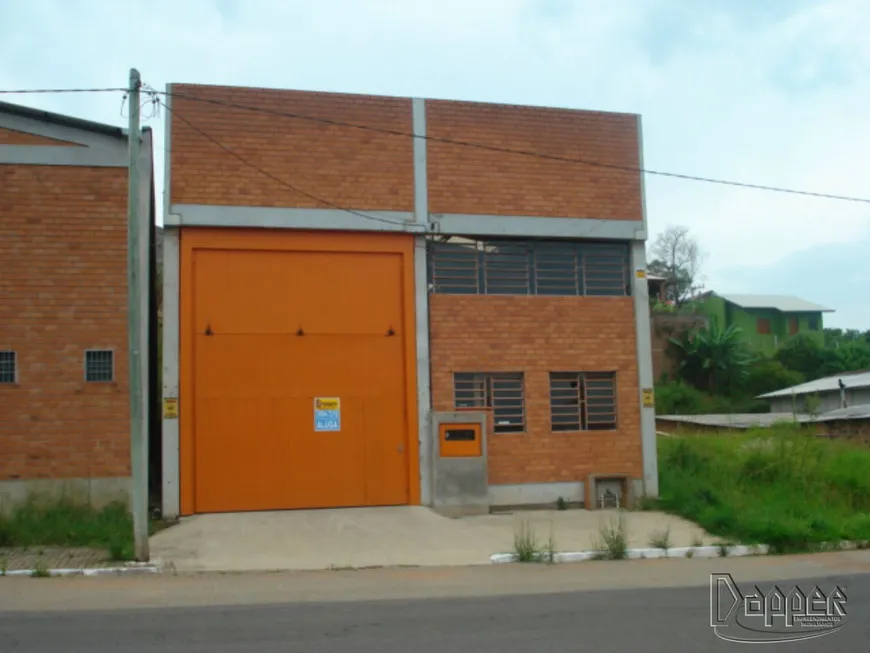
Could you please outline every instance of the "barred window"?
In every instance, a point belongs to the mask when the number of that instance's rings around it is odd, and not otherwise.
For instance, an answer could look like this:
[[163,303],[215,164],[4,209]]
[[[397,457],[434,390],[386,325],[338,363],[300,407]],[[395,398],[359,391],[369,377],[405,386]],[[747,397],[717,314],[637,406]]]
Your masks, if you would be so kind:
[[17,377],[16,352],[12,351],[0,351],[0,383],[7,384],[15,384]]
[[89,350],[85,352],[85,378],[86,382],[112,382],[114,379],[113,350]]
[[454,373],[454,404],[457,409],[481,408],[493,410],[494,433],[519,433],[525,430],[523,373]]
[[553,431],[608,430],[615,429],[617,424],[616,397],[616,384],[615,373],[587,372],[552,372],[550,379],[551,427]]
[[616,244],[567,241],[481,240],[456,237],[429,244],[429,277],[435,293],[460,294],[565,295],[625,296],[630,294],[628,244]]

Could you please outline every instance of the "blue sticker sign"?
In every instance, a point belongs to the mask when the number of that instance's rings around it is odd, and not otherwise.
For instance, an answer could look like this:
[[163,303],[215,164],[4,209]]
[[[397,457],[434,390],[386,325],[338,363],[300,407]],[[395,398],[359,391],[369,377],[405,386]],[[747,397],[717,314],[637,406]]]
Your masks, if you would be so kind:
[[340,431],[341,416],[340,403],[340,398],[334,397],[316,397],[314,401],[314,430],[318,432],[336,432]]

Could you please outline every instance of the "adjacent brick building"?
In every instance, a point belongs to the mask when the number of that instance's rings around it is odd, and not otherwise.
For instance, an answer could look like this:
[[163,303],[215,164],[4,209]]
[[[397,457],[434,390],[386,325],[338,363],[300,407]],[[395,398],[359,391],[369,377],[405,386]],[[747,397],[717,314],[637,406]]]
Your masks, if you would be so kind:
[[643,191],[640,119],[637,115],[435,100],[173,84],[168,89],[163,311],[163,511],[167,516],[215,511],[407,504],[476,508],[556,502],[598,503],[597,482],[614,481],[624,492],[657,494]]
[[[0,374],[0,511],[38,494],[89,500],[97,504],[128,497],[130,470],[129,443],[127,245],[128,149],[126,132],[119,128],[0,102]],[[140,177],[147,216],[153,225],[151,133],[144,133]],[[149,275],[149,228],[143,224],[145,239],[144,274]]]

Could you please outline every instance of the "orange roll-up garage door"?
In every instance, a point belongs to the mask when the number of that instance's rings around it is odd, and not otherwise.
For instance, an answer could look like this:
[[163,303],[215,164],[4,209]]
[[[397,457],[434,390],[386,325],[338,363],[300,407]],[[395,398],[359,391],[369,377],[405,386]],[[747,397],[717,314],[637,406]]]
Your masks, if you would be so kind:
[[407,504],[415,503],[417,470],[413,297],[413,236],[388,235],[186,230],[182,232],[182,291],[181,488],[183,513]]

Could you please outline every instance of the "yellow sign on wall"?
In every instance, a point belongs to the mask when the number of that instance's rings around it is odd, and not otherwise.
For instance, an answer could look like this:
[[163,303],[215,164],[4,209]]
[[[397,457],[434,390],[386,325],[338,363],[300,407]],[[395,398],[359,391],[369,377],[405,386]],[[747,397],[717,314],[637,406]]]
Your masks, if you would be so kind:
[[340,410],[340,398],[335,398],[317,397],[315,400],[315,410],[330,410],[335,411]]
[[645,407],[654,407],[654,389],[642,389],[643,405]]
[[646,278],[647,274],[645,269],[637,269],[636,272],[636,277],[640,279]]
[[178,419],[178,398],[165,398],[163,401],[163,415],[164,419]]

